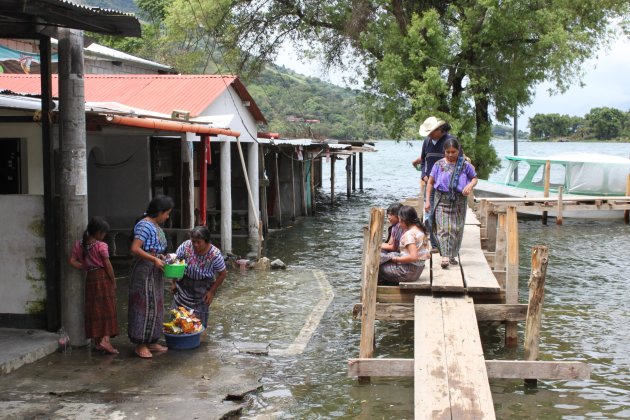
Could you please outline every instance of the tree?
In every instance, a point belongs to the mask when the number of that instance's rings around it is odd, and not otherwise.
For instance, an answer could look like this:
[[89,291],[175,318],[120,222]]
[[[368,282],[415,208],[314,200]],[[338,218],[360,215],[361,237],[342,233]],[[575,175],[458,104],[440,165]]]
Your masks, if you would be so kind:
[[620,136],[624,130],[624,125],[626,121],[626,115],[621,111],[617,109],[605,107],[593,108],[585,117],[591,136],[597,139],[606,140],[616,138]]
[[579,129],[584,123],[584,118],[566,115],[562,115],[555,113],[551,114],[536,114],[531,118],[529,120],[529,126],[531,131],[530,138],[535,139],[547,139],[561,137],[575,137],[578,133]]
[[339,0],[332,2],[325,0],[175,0],[169,8],[170,12],[187,8],[193,11],[194,21],[187,21],[184,28],[201,28],[224,49],[233,69],[258,71],[265,62],[271,62],[285,42],[291,41],[301,45],[305,55],[317,55],[329,66],[363,68],[365,92],[371,108],[370,118],[383,119],[394,138],[414,136],[419,123],[430,115],[448,118],[482,176],[486,176],[498,163],[495,152],[489,145],[492,121],[506,122],[517,108],[531,103],[534,85],[546,80],[554,82],[557,90],[562,91],[581,78],[580,65],[613,35],[608,27],[612,20],[628,12],[629,3],[623,0],[564,2],[532,0],[424,0]]

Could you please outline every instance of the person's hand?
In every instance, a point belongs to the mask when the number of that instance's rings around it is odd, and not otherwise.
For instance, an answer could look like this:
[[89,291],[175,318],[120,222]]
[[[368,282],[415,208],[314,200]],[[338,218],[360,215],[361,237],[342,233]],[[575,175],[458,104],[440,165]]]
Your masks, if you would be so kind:
[[153,262],[155,267],[160,268],[158,269],[163,270],[164,264],[165,264],[164,261],[157,257],[154,257],[154,261]]
[[172,281],[170,289],[171,290],[171,294],[172,292],[174,295],[177,290],[176,281]]
[[214,298],[214,293],[211,291],[209,290],[204,294],[203,299],[206,304],[210,305]]
[[462,193],[464,196],[468,196],[472,192],[473,188],[469,183],[463,190]]
[[424,208],[425,212],[428,212],[430,209],[431,205],[429,200],[426,200],[426,202]]
[[417,165],[421,163],[421,159],[419,158],[416,159],[412,161],[412,166],[416,167]]
[[421,179],[426,183],[428,182],[428,176],[425,176]]

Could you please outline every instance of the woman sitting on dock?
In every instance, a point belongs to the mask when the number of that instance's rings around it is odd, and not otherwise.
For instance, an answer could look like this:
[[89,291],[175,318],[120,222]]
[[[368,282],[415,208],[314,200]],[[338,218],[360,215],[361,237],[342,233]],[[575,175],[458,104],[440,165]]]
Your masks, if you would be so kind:
[[472,164],[466,161],[464,157],[459,155],[460,147],[459,141],[455,138],[450,138],[444,143],[445,157],[437,162],[433,167],[427,185],[425,203],[425,212],[431,209],[429,200],[431,192],[435,188],[435,199],[431,217],[433,221],[433,227],[442,259],[441,267],[447,269],[450,264],[458,264],[457,258],[462,240],[466,215],[467,197],[472,191],[477,182],[477,175]]
[[400,253],[392,253],[388,254],[388,261],[380,265],[378,279],[378,284],[387,285],[397,285],[401,282],[413,282],[419,279],[425,265],[424,261],[430,258],[430,249],[428,233],[425,229],[414,208],[410,206],[401,206],[398,216],[400,225],[403,231],[400,241]]
[[390,224],[388,231],[388,237],[385,242],[381,246],[382,252],[398,252],[399,250],[400,241],[402,234],[402,229],[400,225],[398,215],[402,204],[398,203],[392,203],[387,209],[387,218]]

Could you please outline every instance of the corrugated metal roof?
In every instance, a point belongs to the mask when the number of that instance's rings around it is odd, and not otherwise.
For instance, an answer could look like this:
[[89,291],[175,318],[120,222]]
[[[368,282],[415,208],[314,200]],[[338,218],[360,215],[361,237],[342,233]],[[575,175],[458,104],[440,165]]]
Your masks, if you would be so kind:
[[[173,110],[189,111],[193,117],[197,116],[207,108],[232,84],[241,101],[250,101],[249,111],[258,122],[267,123],[265,118],[237,76],[201,75],[84,75],[86,101],[93,102],[116,102],[131,107],[143,109],[170,115]],[[8,89],[14,92],[28,94],[40,94],[40,75],[1,74],[0,79],[0,89]],[[53,75],[53,96],[58,96],[57,75]]]

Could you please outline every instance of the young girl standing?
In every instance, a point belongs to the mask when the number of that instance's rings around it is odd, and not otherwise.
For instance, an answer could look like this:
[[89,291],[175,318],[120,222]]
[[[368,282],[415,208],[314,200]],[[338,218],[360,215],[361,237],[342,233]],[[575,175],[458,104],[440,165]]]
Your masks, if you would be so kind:
[[86,271],[85,298],[85,329],[86,337],[93,339],[96,349],[109,354],[118,354],[118,350],[111,345],[110,338],[118,334],[116,311],[115,291],[116,287],[114,272],[109,258],[108,247],[103,240],[109,230],[109,225],[104,219],[97,217],[92,217],[89,222],[81,240],[75,242],[69,262],[74,268]]
[[459,253],[463,235],[466,213],[467,197],[472,191],[477,182],[477,175],[473,166],[460,155],[460,144],[456,138],[450,138],[444,142],[445,157],[437,162],[433,167],[427,185],[425,203],[425,212],[431,208],[429,200],[432,190],[435,189],[435,195],[433,212],[431,216],[434,222],[433,227],[438,243],[439,250],[442,257],[441,267],[447,269],[450,264],[458,264],[457,257]]

